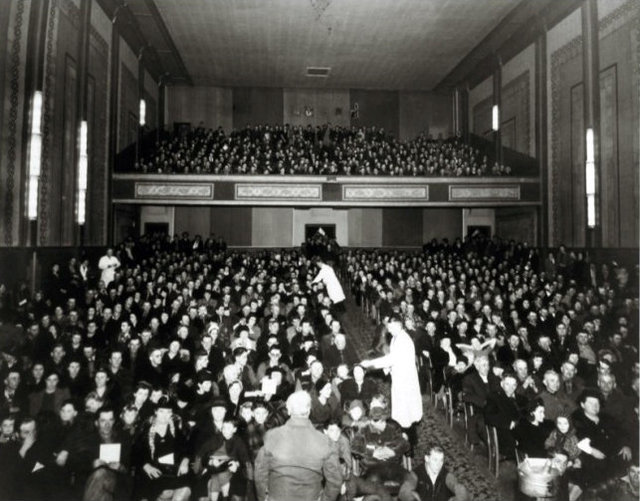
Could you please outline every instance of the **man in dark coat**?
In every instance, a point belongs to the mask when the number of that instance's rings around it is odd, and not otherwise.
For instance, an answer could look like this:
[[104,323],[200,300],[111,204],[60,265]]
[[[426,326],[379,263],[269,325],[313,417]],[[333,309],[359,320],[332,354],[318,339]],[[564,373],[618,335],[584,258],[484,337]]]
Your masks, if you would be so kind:
[[485,420],[487,425],[495,427],[498,435],[499,451],[500,455],[508,459],[514,457],[515,445],[515,440],[512,432],[520,420],[525,403],[523,397],[516,394],[517,382],[515,375],[511,374],[504,375],[500,385],[500,390],[489,394],[484,412]]
[[474,361],[474,369],[465,375],[462,382],[463,388],[463,398],[464,402],[469,403],[473,406],[473,416],[470,416],[468,426],[469,439],[471,444],[477,444],[483,434],[485,425],[483,412],[486,405],[487,398],[491,391],[495,391],[499,389],[500,383],[499,379],[490,370],[489,361],[487,356],[478,356]]

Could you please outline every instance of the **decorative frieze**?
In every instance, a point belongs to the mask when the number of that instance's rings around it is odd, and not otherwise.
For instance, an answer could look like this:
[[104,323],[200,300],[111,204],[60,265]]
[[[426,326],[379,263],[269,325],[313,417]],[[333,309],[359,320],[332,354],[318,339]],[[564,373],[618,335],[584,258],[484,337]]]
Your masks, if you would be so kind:
[[204,199],[213,201],[214,189],[214,184],[182,184],[142,183],[135,183],[135,199],[146,199],[150,198],[155,199],[187,199],[192,200],[196,199],[200,200]]
[[516,201],[520,200],[520,185],[482,186],[459,185],[449,186],[449,201]]
[[322,198],[322,188],[320,184],[247,184],[239,183],[235,185],[235,200],[271,200],[294,201],[320,201]]
[[377,200],[392,201],[413,201],[420,200],[427,201],[429,197],[428,185],[400,185],[392,186],[350,185],[348,186],[343,186],[343,200],[348,201],[373,201]]

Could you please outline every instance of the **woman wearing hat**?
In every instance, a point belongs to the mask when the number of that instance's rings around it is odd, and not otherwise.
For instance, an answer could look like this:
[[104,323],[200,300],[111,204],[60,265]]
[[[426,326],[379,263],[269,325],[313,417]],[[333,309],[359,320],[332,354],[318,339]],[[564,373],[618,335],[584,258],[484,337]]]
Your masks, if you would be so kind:
[[141,497],[149,500],[184,501],[188,500],[190,496],[189,458],[187,452],[187,444],[182,432],[179,420],[174,420],[174,403],[164,395],[158,402],[153,416],[149,425],[140,436],[137,444],[135,457],[139,459],[138,489]]

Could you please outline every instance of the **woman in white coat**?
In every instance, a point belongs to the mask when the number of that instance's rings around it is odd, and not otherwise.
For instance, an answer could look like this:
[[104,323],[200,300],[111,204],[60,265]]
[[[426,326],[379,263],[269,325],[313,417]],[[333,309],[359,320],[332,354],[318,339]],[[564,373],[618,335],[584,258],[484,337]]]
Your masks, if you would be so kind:
[[400,318],[395,316],[390,318],[387,324],[387,328],[392,337],[389,349],[389,354],[378,358],[361,362],[362,366],[366,368],[382,369],[391,374],[391,417],[404,428],[411,428],[413,424],[421,421],[423,414],[422,400],[415,357],[415,350],[413,341],[404,328]]

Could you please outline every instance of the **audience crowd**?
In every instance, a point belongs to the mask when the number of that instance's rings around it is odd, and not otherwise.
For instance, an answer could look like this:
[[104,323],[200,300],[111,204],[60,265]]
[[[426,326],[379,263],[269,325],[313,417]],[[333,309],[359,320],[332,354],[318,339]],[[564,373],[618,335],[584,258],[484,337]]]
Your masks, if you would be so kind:
[[[287,400],[303,391],[310,395],[309,422],[326,436],[319,443],[337,467],[324,469],[325,492],[349,500],[363,495],[373,499],[469,499],[466,489],[443,464],[446,451],[432,447],[413,472],[407,463],[416,439],[391,418],[387,386],[357,363],[353,337],[317,275],[323,263],[297,250],[263,251],[229,251],[220,238],[156,235],[127,240],[95,263],[71,261],[54,267],[34,294],[23,288],[14,295],[0,286],[0,374],[3,385],[0,402],[0,498],[32,500],[110,500],[265,499],[266,474],[272,454],[299,459],[298,443],[287,446],[266,432],[302,418],[293,416]],[[638,309],[637,276],[619,267],[597,267],[585,256],[574,256],[564,249],[544,257],[525,245],[475,238],[453,244],[430,242],[422,253],[348,250],[333,265],[347,279],[358,302],[378,320],[375,354],[388,353],[387,320],[401,318],[415,345],[423,384],[430,380],[434,393],[452,387],[461,404],[473,405],[475,420],[470,429],[472,443],[482,441],[485,423],[498,429],[501,453],[508,457],[519,451],[527,455],[565,454],[572,464],[567,475],[575,489],[589,488],[615,477],[627,463],[638,461]],[[277,482],[287,482],[306,493],[300,467],[279,469],[279,478],[267,481],[272,493],[279,492]],[[321,475],[310,466],[304,475]],[[323,238],[309,242],[322,247]]]
[[284,175],[367,176],[502,176],[511,174],[511,167],[497,163],[493,164],[477,150],[456,139],[436,140],[423,134],[411,141],[402,142],[385,133],[384,129],[373,127],[342,127],[329,124],[316,127],[286,126],[249,126],[226,135],[221,127],[215,130],[199,127],[167,136],[142,153],[140,160],[134,164],[134,172],[145,173],[212,174],[221,175]]
[[[570,491],[566,499],[576,499],[587,487],[602,494],[630,463],[638,464],[639,421],[638,414],[638,295],[637,268],[631,272],[615,263],[598,266],[586,254],[569,252],[563,247],[545,256],[523,244],[475,237],[462,241],[426,244],[423,253],[349,250],[344,263],[356,300],[383,324],[392,315],[403,315],[406,331],[412,336],[423,373],[422,382],[430,380],[437,399],[450,389],[454,412],[467,406],[468,437],[472,447],[487,441],[487,429],[496,428],[501,459],[562,456],[569,464]],[[384,347],[383,328],[376,347]]]

